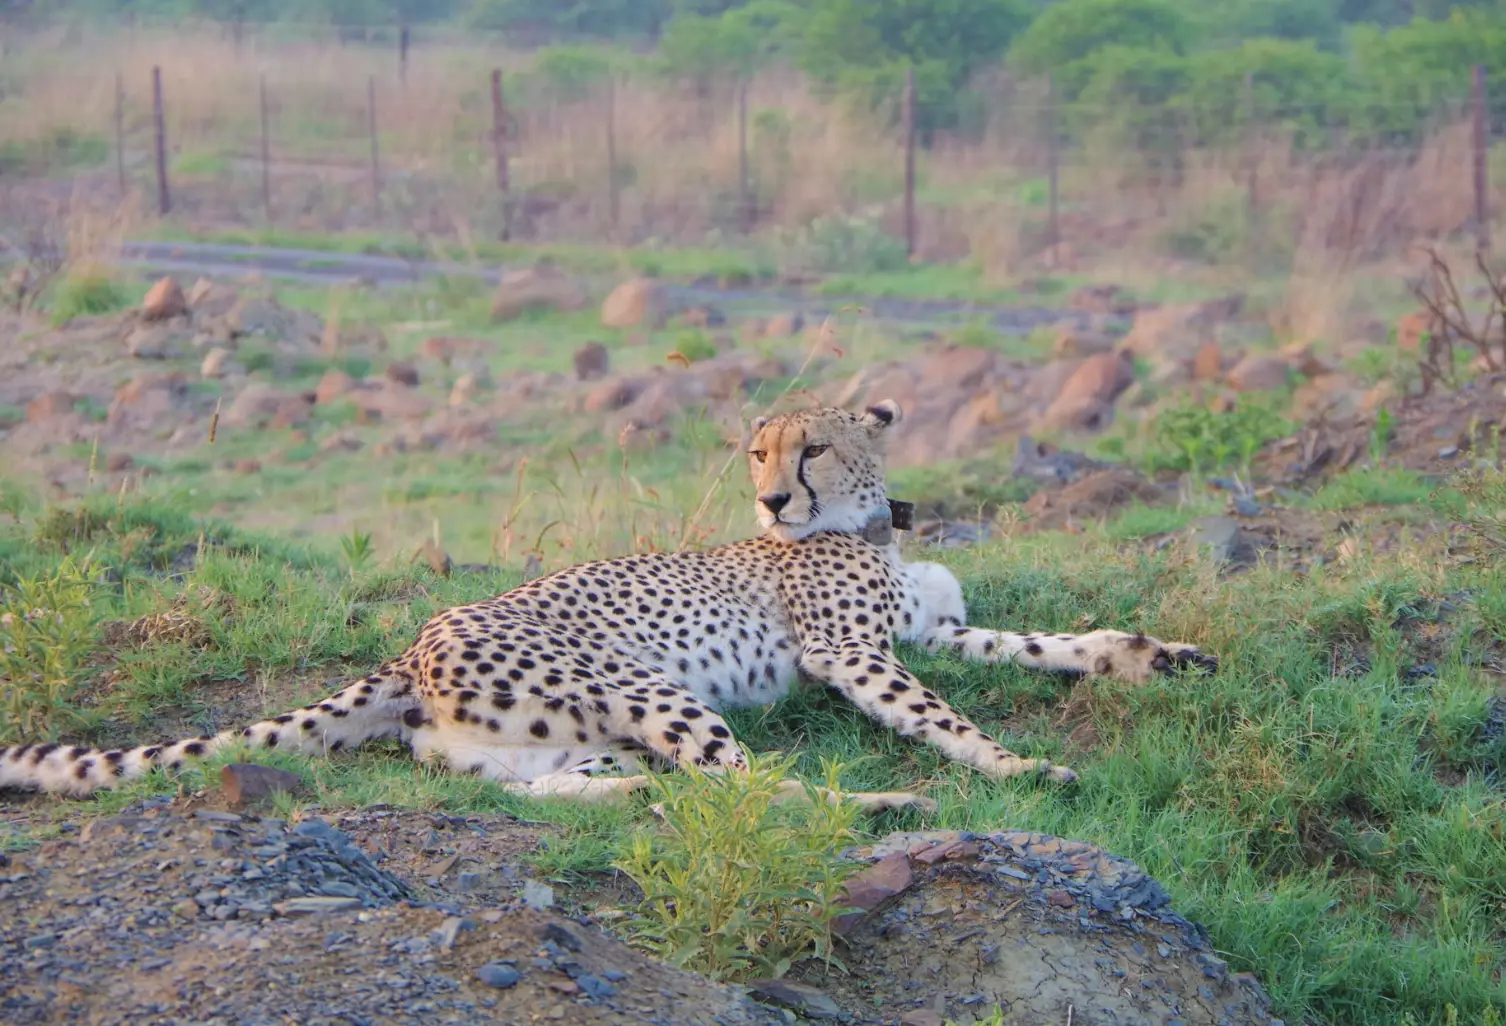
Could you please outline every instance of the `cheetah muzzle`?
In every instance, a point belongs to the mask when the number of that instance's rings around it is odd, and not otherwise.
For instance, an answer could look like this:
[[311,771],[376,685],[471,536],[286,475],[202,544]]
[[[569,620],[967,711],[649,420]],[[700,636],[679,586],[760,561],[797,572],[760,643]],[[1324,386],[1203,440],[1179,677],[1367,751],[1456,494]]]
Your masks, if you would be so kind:
[[[903,561],[891,529],[904,504],[890,505],[885,488],[884,436],[901,420],[900,406],[888,400],[857,414],[827,407],[755,420],[748,454],[762,536],[705,551],[634,555],[571,566],[489,599],[440,612],[425,625],[409,648],[365,678],[312,705],[218,735],[114,751],[43,744],[0,750],[0,786],[81,795],[239,743],[312,755],[342,751],[379,737],[403,738],[418,758],[497,781],[515,793],[597,801],[645,787],[645,770],[694,765],[715,773],[747,767],[745,755],[721,714],[730,708],[769,705],[805,677],[840,693],[870,717],[998,780],[1032,772],[1062,782],[1076,779],[1073,770],[1010,752],[917,679],[895,654],[895,639],[979,661],[1139,682],[1181,670],[1215,671],[1217,662],[1194,647],[1108,629],[1085,634],[1015,633],[968,626],[961,585],[941,564]],[[930,800],[901,792],[851,796],[865,808],[934,807]],[[798,781],[788,781],[787,797],[806,794]]]

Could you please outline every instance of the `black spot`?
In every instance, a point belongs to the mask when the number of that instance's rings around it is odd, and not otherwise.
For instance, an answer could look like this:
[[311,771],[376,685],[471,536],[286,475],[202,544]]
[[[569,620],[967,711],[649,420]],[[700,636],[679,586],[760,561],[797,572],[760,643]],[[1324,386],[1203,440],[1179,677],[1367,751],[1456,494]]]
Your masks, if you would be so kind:
[[183,751],[185,755],[192,757],[202,756],[206,750],[205,745],[200,742],[194,741],[184,746]]
[[550,731],[549,725],[544,719],[536,719],[530,724],[529,731],[532,736],[541,739],[545,739],[549,737]]
[[93,766],[93,761],[86,759],[77,764],[74,775],[79,781],[86,781]]
[[[274,748],[278,745],[279,739],[278,731],[271,731],[266,736],[264,740],[265,747],[270,748]],[[313,721],[306,721],[307,724]]]
[[1035,657],[1039,657],[1044,651],[1041,645],[1033,641],[1026,644],[1025,651],[1028,655]]

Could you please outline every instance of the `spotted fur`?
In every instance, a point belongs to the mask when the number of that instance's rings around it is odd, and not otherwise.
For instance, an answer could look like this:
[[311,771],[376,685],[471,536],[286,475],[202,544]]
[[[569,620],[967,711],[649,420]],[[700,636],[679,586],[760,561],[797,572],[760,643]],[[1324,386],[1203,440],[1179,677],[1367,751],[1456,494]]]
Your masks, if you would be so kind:
[[[987,662],[1012,662],[1039,669],[1140,681],[1181,668],[1217,665],[1193,647],[1107,629],[1083,635],[1005,632],[969,626],[957,578],[939,564],[902,561],[897,543],[876,546],[858,531],[886,507],[883,438],[902,417],[897,403],[883,402],[858,415],[828,407],[755,421],[748,453],[764,535],[707,551],[635,555],[572,566],[484,601],[443,611],[426,623],[411,646],[372,675],[302,709],[221,734],[122,751],[34,744],[0,751],[0,785],[80,795],[238,743],[314,755],[333,753],[385,735],[405,739],[417,757],[497,781],[518,793],[599,800],[643,786],[642,768],[694,765],[718,772],[746,767],[746,756],[720,713],[730,708],[773,704],[802,676],[836,690],[873,719],[998,779],[1033,772],[1068,782],[1072,770],[1010,752],[913,676],[893,650],[895,638]],[[926,803],[903,793],[858,796],[869,809]]]

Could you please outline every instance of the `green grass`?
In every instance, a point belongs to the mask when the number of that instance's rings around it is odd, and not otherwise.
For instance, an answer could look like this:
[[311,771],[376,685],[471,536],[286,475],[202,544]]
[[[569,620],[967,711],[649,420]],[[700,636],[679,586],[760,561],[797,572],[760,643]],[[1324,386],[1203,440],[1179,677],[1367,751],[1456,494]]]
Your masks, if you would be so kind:
[[[801,691],[769,710],[740,710],[730,720],[750,750],[789,752],[804,779],[822,780],[824,759],[842,761],[841,786],[866,790],[922,787],[942,804],[936,817],[897,813],[860,826],[879,831],[905,827],[1022,828],[1088,840],[1139,862],[1169,888],[1183,914],[1201,922],[1236,968],[1256,971],[1288,1021],[1443,1023],[1446,1001],[1471,1023],[1506,999],[1497,971],[1506,955],[1500,915],[1506,898],[1506,811],[1483,771],[1506,758],[1506,745],[1480,735],[1493,685],[1478,667],[1486,645],[1506,627],[1506,592],[1489,560],[1460,561],[1423,547],[1388,562],[1349,561],[1296,577],[1265,566],[1222,580],[1209,567],[1121,543],[1174,527],[1183,514],[1133,509],[1107,528],[1076,536],[1044,534],[939,555],[964,579],[974,623],[1059,631],[1114,626],[1202,644],[1225,662],[1214,678],[1167,679],[1140,687],[1098,680],[1077,685],[1067,724],[1059,718],[1068,684],[1013,667],[983,667],[906,648],[900,654],[925,680],[1023,754],[1067,762],[1084,778],[1075,788],[991,782],[869,722],[849,705],[818,690]],[[293,545],[194,520],[171,501],[139,503],[103,497],[67,511],[43,506],[14,485],[3,490],[21,521],[0,526],[0,583],[48,575],[70,554],[103,571],[88,611],[91,638],[107,623],[165,609],[182,590],[204,586],[230,597],[233,613],[208,623],[209,641],[92,651],[92,664],[116,670],[109,690],[85,687],[66,699],[78,714],[64,719],[70,740],[147,740],[160,722],[224,726],[211,712],[217,694],[268,694],[266,713],[316,695],[327,677],[357,674],[402,649],[427,616],[447,605],[492,594],[517,582],[512,572],[442,578],[381,547],[353,564],[334,544]],[[566,835],[536,857],[559,880],[607,870],[645,814],[638,805],[612,810],[526,803],[475,780],[415,770],[397,745],[324,762],[272,757],[309,775],[325,808],[380,802],[453,811],[506,812],[562,823]],[[553,517],[573,514],[571,560],[624,547],[621,525],[590,526],[658,508],[665,539],[677,523],[666,511],[694,507],[693,488],[652,498],[632,484],[597,505],[557,474]],[[1406,514],[1488,522],[1506,502],[1500,476],[1433,495],[1345,484],[1362,504],[1408,495]],[[425,499],[453,509],[475,501],[455,477],[434,478]],[[80,807],[114,808],[134,794],[170,792],[175,783],[154,777]],[[738,479],[716,513],[733,535],[744,517]],[[504,506],[514,484],[501,478],[469,485]],[[1443,633],[1425,652],[1417,625],[1434,621]],[[931,478],[937,488],[966,478],[957,468]],[[1415,679],[1404,671],[1426,660],[1436,675]],[[1467,596],[1441,614],[1437,596]],[[667,461],[658,473],[686,475]]]

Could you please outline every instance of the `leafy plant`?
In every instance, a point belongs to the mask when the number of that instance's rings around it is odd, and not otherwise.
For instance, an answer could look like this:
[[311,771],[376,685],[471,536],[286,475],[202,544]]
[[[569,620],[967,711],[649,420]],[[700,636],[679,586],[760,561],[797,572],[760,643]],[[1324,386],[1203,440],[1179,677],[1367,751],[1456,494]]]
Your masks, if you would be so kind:
[[79,685],[79,675],[96,640],[96,619],[90,600],[98,579],[95,570],[68,557],[48,575],[22,578],[0,598],[0,741],[51,739],[78,717],[68,704]]
[[[836,854],[855,839],[856,809],[848,802],[775,803],[793,759],[774,755],[752,757],[748,772],[713,776],[693,769],[653,778],[653,788],[662,800],[664,830],[635,834],[616,864],[646,895],[627,926],[631,942],[654,955],[717,980],[783,976],[794,960],[807,954],[832,960],[830,921],[842,911],[839,902],[844,882],[863,866]],[[836,766],[827,764],[828,789],[839,794]]]
[[1291,432],[1293,425],[1250,397],[1241,397],[1230,411],[1219,413],[1193,402],[1165,410],[1152,421],[1150,429],[1151,446],[1146,460],[1152,470],[1169,469],[1198,474],[1217,471],[1232,464],[1246,470],[1252,458],[1265,442]]
[[880,273],[902,270],[908,266],[908,257],[903,241],[890,235],[874,221],[839,214],[817,217],[801,230],[784,233],[783,241],[788,261],[798,269],[826,273]]
[[341,537],[340,542],[342,552],[351,572],[352,576],[369,562],[374,554],[374,550],[371,533],[353,529],[349,534]]

